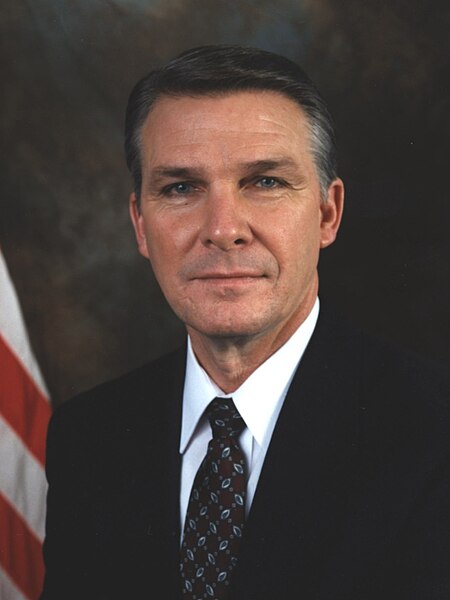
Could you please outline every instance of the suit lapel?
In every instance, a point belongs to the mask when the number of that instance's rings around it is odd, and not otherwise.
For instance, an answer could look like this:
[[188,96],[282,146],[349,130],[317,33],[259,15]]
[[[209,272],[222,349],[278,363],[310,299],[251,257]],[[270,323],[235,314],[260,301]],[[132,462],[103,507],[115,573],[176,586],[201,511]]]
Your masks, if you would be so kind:
[[130,547],[135,549],[134,556],[130,557],[130,574],[134,574],[133,584],[137,592],[154,589],[153,578],[166,582],[160,597],[170,599],[177,597],[179,588],[178,573],[180,528],[179,523],[179,507],[180,463],[179,446],[181,415],[181,402],[184,378],[185,352],[182,350],[153,364],[148,370],[144,368],[126,402],[120,402],[121,410],[117,430],[120,441],[117,445],[120,449],[118,460],[120,488],[117,493],[123,492],[123,501],[118,502],[124,523],[124,537],[133,539]]
[[339,536],[338,526],[342,525],[350,491],[354,458],[358,442],[358,390],[359,386],[360,342],[359,334],[350,332],[347,327],[340,327],[336,319],[322,310],[318,324],[292,383],[272,437],[247,523],[234,584],[235,598],[258,599],[289,596],[295,590],[306,592],[314,588],[317,566],[326,560],[325,554]]

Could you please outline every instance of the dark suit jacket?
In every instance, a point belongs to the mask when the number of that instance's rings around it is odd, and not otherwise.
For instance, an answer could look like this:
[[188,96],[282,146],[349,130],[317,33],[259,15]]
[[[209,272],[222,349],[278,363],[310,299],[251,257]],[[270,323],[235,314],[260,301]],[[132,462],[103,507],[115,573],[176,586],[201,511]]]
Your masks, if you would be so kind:
[[[349,327],[322,309],[318,325],[293,381],[275,429],[246,526],[239,559],[232,583],[232,600],[369,600],[450,599],[450,442],[449,387],[440,374]],[[84,394],[56,410],[49,429],[47,465],[49,484],[47,534],[45,545],[47,575],[42,600],[136,599],[175,600],[179,597],[178,562],[179,537],[180,405],[184,376],[184,351],[180,351]]]

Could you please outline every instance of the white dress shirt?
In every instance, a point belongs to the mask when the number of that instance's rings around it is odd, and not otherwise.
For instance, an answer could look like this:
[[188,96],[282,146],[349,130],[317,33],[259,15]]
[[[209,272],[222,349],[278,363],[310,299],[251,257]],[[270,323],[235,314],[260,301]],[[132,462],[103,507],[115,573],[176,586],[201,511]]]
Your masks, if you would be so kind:
[[317,298],[312,310],[306,319],[284,345],[253,372],[233,394],[225,394],[211,379],[198,362],[193,351],[190,339],[188,338],[187,362],[183,398],[180,450],[182,461],[180,505],[181,532],[184,527],[184,521],[191,490],[196,473],[207,451],[208,443],[212,436],[210,426],[204,412],[211,401],[216,397],[232,397],[235,404],[247,427],[240,436],[240,445],[246,460],[248,476],[246,502],[246,513],[250,508],[263,463],[277,419],[298,364],[314,331],[319,312],[319,302]]

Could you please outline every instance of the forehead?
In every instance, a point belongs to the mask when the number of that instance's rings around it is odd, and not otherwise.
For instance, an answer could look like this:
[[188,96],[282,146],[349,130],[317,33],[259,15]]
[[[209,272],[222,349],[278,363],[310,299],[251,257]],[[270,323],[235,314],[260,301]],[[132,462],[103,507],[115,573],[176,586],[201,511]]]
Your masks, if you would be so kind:
[[192,97],[187,96],[175,97],[163,97],[157,100],[146,120],[142,129],[141,148],[144,165],[162,161],[187,162],[220,156],[228,160],[245,158],[249,155],[256,159],[265,158],[267,154],[297,155],[309,154],[309,130],[307,118],[300,106],[291,99],[278,92],[266,91],[245,91],[221,95]]

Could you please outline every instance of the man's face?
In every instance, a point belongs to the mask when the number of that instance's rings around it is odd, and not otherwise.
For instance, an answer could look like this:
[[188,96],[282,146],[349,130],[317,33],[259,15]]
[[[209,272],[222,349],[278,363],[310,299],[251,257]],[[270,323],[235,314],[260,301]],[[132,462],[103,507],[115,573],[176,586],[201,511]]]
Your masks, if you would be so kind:
[[321,202],[320,187],[310,148],[306,116],[293,101],[276,92],[255,91],[234,93],[225,96],[161,98],[152,109],[143,128],[141,152],[142,174],[141,208],[139,213],[133,194],[131,198],[131,212],[140,252],[150,260],[157,279],[170,305],[194,337],[252,337],[269,336],[270,340],[287,339],[309,313],[317,293],[317,266],[319,250],[333,242],[340,222],[343,192],[341,180],[337,180],[330,186],[327,202]]

